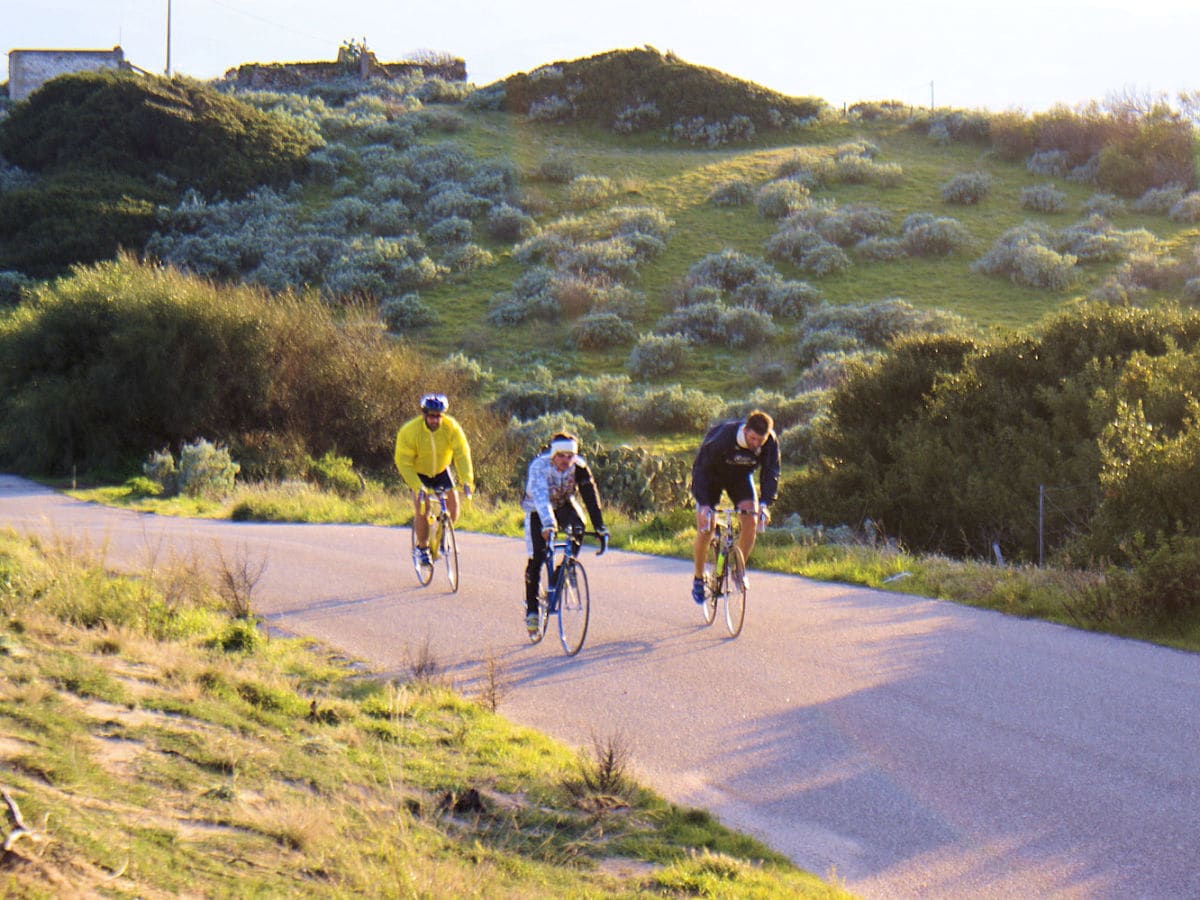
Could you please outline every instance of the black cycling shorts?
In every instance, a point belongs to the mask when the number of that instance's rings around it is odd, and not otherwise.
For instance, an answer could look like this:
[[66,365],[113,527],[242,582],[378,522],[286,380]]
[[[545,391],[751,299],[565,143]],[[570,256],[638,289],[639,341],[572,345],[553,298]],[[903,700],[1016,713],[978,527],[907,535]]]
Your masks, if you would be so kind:
[[757,503],[758,494],[756,486],[752,477],[748,475],[744,478],[736,478],[722,482],[714,480],[705,486],[706,490],[694,494],[698,506],[704,506],[715,507],[719,505],[722,493],[727,494],[734,506],[744,501],[752,500]]
[[418,477],[425,488],[432,491],[441,490],[448,491],[454,489],[454,482],[448,468],[435,475],[428,476],[418,473]]

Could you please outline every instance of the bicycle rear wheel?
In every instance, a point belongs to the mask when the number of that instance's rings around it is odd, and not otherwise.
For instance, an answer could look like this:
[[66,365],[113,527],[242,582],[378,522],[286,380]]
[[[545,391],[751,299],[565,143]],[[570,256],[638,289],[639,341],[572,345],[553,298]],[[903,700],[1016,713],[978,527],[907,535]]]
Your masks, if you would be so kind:
[[725,620],[730,637],[737,637],[743,627],[746,604],[745,571],[745,562],[740,548],[735,545],[731,550],[729,569],[726,580],[725,603]]
[[459,584],[459,564],[455,533],[453,524],[448,517],[439,523],[439,544],[441,556],[444,562],[447,578],[451,587],[451,592],[457,592]]
[[723,573],[719,574],[718,556],[719,550],[719,535],[710,542],[704,569],[705,601],[701,606],[701,610],[705,625],[711,625],[715,619],[718,601],[720,596]]
[[410,527],[411,541],[411,559],[415,574],[420,584],[424,586],[429,584],[433,576],[433,566],[431,561],[429,565],[423,565],[421,562],[417,542],[415,527]]
[[558,621],[560,641],[566,654],[570,656],[576,655],[582,647],[586,636],[590,614],[590,597],[586,572],[580,562],[570,559],[561,565],[558,575]]

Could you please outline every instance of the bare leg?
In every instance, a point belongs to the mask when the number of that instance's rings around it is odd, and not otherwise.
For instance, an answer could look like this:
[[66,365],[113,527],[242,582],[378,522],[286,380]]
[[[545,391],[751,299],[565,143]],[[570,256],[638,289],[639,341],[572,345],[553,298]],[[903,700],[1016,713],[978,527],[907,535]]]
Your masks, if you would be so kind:
[[418,492],[414,492],[413,496],[414,504],[413,530],[418,548],[428,548],[429,540],[428,509],[429,501],[427,496],[423,503]]
[[705,560],[712,534],[714,520],[711,507],[697,507],[696,526],[696,535],[694,547],[694,578],[703,578]]
[[447,504],[447,509],[452,523],[457,523],[460,511],[459,500],[459,496],[457,490],[453,490],[448,493],[446,498]]
[[756,543],[757,525],[756,518],[757,514],[754,501],[744,501],[738,505],[740,526],[739,533],[738,546],[742,553],[743,560],[748,567],[751,553]]

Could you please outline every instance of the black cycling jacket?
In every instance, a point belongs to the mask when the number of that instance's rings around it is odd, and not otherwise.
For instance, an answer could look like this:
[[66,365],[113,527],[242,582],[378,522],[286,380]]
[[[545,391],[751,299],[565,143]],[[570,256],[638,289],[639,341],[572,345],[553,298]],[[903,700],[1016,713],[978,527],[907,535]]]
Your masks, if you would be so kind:
[[737,433],[744,422],[737,420],[717,424],[706,434],[694,462],[692,472],[692,494],[701,505],[713,505],[727,485],[751,477],[754,471],[761,469],[759,497],[761,503],[770,505],[776,498],[780,473],[780,449],[778,439],[773,429],[756,452],[737,444]]

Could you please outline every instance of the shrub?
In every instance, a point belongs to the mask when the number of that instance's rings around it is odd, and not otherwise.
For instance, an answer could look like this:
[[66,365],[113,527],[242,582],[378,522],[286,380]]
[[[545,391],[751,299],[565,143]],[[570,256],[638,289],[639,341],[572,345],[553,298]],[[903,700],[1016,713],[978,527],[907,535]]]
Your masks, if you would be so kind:
[[1020,197],[1021,205],[1027,209],[1043,213],[1058,213],[1066,210],[1068,197],[1065,192],[1060,191],[1051,184],[1043,184],[1022,189]]
[[635,335],[633,325],[615,313],[607,312],[599,312],[589,314],[579,319],[572,328],[572,339],[575,346],[581,349],[603,349],[632,341]]
[[174,496],[178,490],[178,471],[175,459],[168,447],[161,450],[151,452],[142,466],[142,470],[146,478],[155,484],[159,492],[167,496]]
[[1189,224],[1200,222],[1200,192],[1193,191],[1185,195],[1170,208],[1168,216],[1173,222]]
[[716,206],[741,206],[750,203],[754,196],[754,188],[752,182],[746,179],[735,179],[720,183],[711,191],[708,197],[709,202]]
[[240,465],[233,461],[227,449],[201,438],[193,442],[184,444],[180,453],[178,477],[178,488],[180,492],[192,497],[220,498],[232,492],[236,476],[240,470]]
[[800,319],[815,305],[820,302],[821,296],[817,289],[803,281],[785,280],[775,273],[735,288],[729,295],[730,304],[754,309],[774,317]]
[[534,175],[536,179],[552,183],[567,184],[580,174],[577,161],[572,157],[559,154],[555,154],[548,157],[540,163]]
[[1085,216],[1091,216],[1098,215],[1111,218],[1124,213],[1126,208],[1125,202],[1111,193],[1097,193],[1088,198],[1082,206],[1081,211]]
[[389,331],[402,334],[440,324],[440,319],[436,312],[421,300],[418,294],[410,292],[399,296],[386,298],[381,304],[380,315]]
[[589,209],[597,207],[617,194],[619,190],[615,182],[606,176],[581,174],[571,180],[567,187],[567,193],[568,199],[572,206],[578,209]]
[[325,279],[326,292],[335,297],[359,297],[377,299],[394,294],[398,290],[425,287],[437,282],[446,272],[427,255],[424,243],[418,237],[410,235],[404,237],[363,239],[355,241],[331,264]]
[[195,187],[207,194],[237,196],[260,184],[284,185],[302,174],[306,155],[320,140],[305,131],[292,118],[264,113],[234,98],[220,94],[202,83],[181,77],[169,79],[120,71],[103,71],[60,76],[47,83],[0,123],[0,152],[13,163],[34,172],[75,167],[109,173],[122,173],[150,184],[161,174],[183,187]]
[[679,334],[668,335],[644,335],[640,336],[629,357],[627,368],[634,377],[645,380],[654,379],[677,372],[684,366],[691,346],[687,338]]
[[904,257],[908,252],[902,240],[894,237],[873,237],[864,238],[854,245],[853,249],[856,254],[866,260],[881,262],[896,260]]
[[884,232],[890,227],[891,214],[881,208],[866,204],[856,204],[840,207],[831,201],[811,204],[790,214],[779,226],[781,231],[790,230],[813,231],[831,243],[844,247],[851,246],[864,237],[873,236]]
[[1030,174],[1053,177],[1064,177],[1068,171],[1069,161],[1068,154],[1061,150],[1041,150],[1032,154],[1027,161],[1026,169]]
[[443,245],[461,245],[469,242],[473,236],[473,226],[470,220],[462,217],[452,216],[439,220],[428,228],[425,233],[428,240],[434,244]]
[[987,254],[972,264],[973,270],[989,274],[1006,274],[1016,283],[1031,287],[1039,287],[1062,291],[1076,279],[1075,266],[1077,258],[1070,254],[1061,254],[1052,249],[1052,236],[1049,229],[1028,223],[1007,231],[999,237]]
[[881,163],[872,158],[873,154],[867,153],[861,154],[848,152],[838,154],[833,159],[823,158],[817,166],[815,174],[818,179],[827,183],[872,184],[885,188],[899,185],[903,180],[903,168],[895,163]]
[[1179,534],[1159,539],[1152,547],[1137,547],[1132,568],[1112,567],[1107,571],[1101,594],[1108,608],[1128,611],[1131,618],[1155,624],[1173,623],[1191,619],[1200,608],[1200,536]]
[[541,122],[566,122],[575,116],[575,107],[569,99],[556,95],[549,95],[531,103],[526,114],[530,120]]
[[1080,261],[1112,261],[1132,253],[1150,252],[1157,242],[1156,238],[1144,229],[1121,231],[1116,229],[1102,216],[1094,215],[1050,236],[1051,247],[1056,251],[1073,255]]
[[688,285],[711,285],[722,291],[731,291],[776,275],[772,266],[761,258],[728,248],[719,252],[708,254],[689,267],[685,280]]
[[505,429],[504,441],[526,449],[526,463],[547,446],[554,434],[561,432],[575,434],[582,448],[595,442],[596,428],[587,418],[576,413],[563,410],[554,410],[537,416],[528,420],[524,420],[514,417],[508,423]]
[[328,450],[318,459],[307,458],[307,478],[325,490],[330,491],[342,497],[350,497],[360,495],[365,488],[365,480],[354,470],[352,459],[338,455],[334,450]]
[[768,241],[766,247],[768,256],[787,262],[817,277],[844,272],[850,265],[850,260],[844,251],[815,232],[799,228],[778,230]]
[[0,308],[17,305],[23,298],[26,292],[34,286],[35,282],[17,271],[6,270],[0,272]]
[[494,239],[510,242],[515,242],[523,239],[535,233],[537,229],[534,219],[518,207],[505,203],[501,203],[492,207],[487,214],[487,231]]
[[121,173],[65,169],[43,177],[31,185],[0,193],[0,269],[17,270],[34,277],[53,277],[64,273],[70,266],[114,258],[122,248],[141,248],[155,229],[158,204],[169,202],[170,192],[161,185],[148,184]]
[[146,446],[178,446],[200,433],[233,449],[248,472],[271,466],[273,454],[297,447],[318,454],[335,445],[367,465],[390,465],[397,421],[402,421],[424,376],[409,351],[393,346],[374,317],[362,317],[353,308],[335,311],[314,298],[278,295],[243,286],[226,288],[167,269],[124,259],[75,270],[70,277],[35,288],[38,302],[13,309],[0,332],[0,465],[37,475],[101,468],[129,469],[143,459]]
[[780,219],[793,213],[807,205],[809,193],[806,187],[795,181],[788,178],[765,183],[756,191],[755,202],[759,215],[771,219]]
[[1168,185],[1159,187],[1152,187],[1148,189],[1137,198],[1132,205],[1133,211],[1141,213],[1168,214],[1172,207],[1183,199],[1184,193],[1183,187],[1179,185]]
[[993,183],[993,178],[989,174],[981,172],[959,174],[943,185],[941,189],[941,196],[944,203],[960,205],[976,205],[989,196]]
[[667,129],[667,134],[670,139],[695,144],[704,144],[710,147],[716,147],[732,141],[748,141],[754,137],[756,130],[753,120],[741,114],[734,114],[724,121],[710,121],[704,116],[694,116],[677,120]]
[[661,120],[662,114],[655,102],[643,102],[625,107],[619,111],[613,124],[613,131],[619,134],[629,134],[645,131],[657,124]]

